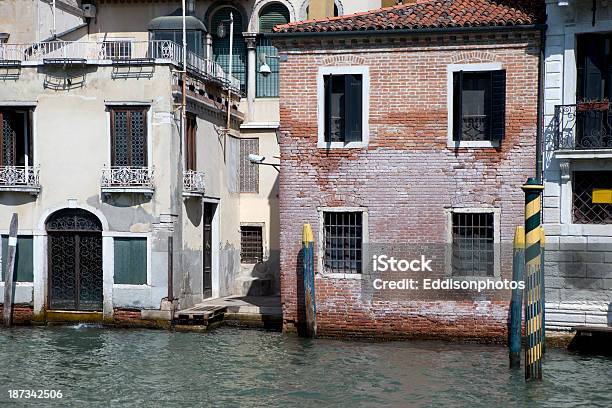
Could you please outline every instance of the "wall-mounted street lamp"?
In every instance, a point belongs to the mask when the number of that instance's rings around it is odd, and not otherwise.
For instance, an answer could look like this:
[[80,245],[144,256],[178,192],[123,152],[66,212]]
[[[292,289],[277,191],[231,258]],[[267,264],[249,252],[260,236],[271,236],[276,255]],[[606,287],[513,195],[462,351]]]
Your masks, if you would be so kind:
[[260,53],[259,56],[260,62],[261,64],[259,69],[259,73],[265,76],[268,76],[272,72],[270,67],[267,62],[267,59],[280,59],[280,56],[268,56],[264,53]]
[[265,163],[265,156],[257,155],[253,154],[249,154],[248,157],[249,161],[253,164],[260,165],[265,165],[274,167],[279,173],[280,171],[279,164],[267,163]]

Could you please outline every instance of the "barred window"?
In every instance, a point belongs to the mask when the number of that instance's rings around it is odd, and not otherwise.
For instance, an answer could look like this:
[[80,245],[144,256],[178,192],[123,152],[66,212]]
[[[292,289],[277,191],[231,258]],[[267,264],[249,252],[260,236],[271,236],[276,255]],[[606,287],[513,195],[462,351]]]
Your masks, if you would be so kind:
[[263,261],[263,228],[260,226],[241,226],[241,262],[251,264]]
[[363,212],[323,212],[324,245],[323,262],[325,272],[331,273],[357,274],[362,272],[362,254],[363,232],[362,224],[363,220]]
[[462,276],[494,276],[494,213],[459,213],[457,212],[452,214],[452,271],[453,275]]
[[147,167],[147,109],[142,107],[136,108],[111,108],[111,146],[112,166]]
[[259,190],[259,166],[250,162],[249,157],[250,154],[259,154],[259,138],[245,138],[240,140],[240,192],[245,193],[257,193]]
[[612,224],[612,171],[578,171],[573,173],[573,217],[574,223],[581,224]]

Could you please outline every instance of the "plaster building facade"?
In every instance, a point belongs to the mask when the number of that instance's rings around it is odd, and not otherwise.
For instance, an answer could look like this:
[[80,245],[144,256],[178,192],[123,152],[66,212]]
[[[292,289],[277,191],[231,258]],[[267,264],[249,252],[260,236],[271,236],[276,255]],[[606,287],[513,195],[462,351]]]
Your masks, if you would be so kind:
[[[301,256],[302,222],[311,224],[315,235],[315,279],[317,335],[327,336],[463,338],[497,341],[506,341],[510,290],[428,290],[423,286],[425,278],[467,282],[512,280],[511,244],[516,226],[523,224],[524,195],[519,187],[535,173],[538,106],[538,77],[544,10],[527,3],[455,0],[450,2],[418,3],[333,19],[277,26],[273,39],[281,54],[281,170],[280,177],[281,251],[281,294],[284,331],[298,331],[304,320]],[[372,256],[383,254],[401,259],[432,258],[432,271],[415,271],[378,275],[372,265]],[[373,279],[414,279],[419,282],[413,290],[383,290]]]
[[[278,171],[270,165],[278,163],[278,56],[266,35],[277,24],[318,15],[322,17],[379,7],[380,1],[361,2],[308,0],[248,1],[186,1],[187,45],[186,115],[182,116],[183,63],[181,1],[172,1],[58,0],[54,9],[48,0],[8,0],[0,3],[0,108],[3,133],[0,167],[0,233],[2,237],[2,261],[6,262],[8,226],[12,212],[19,214],[19,229],[16,301],[23,319],[48,319],[50,310],[95,311],[107,319],[138,316],[168,308],[169,297],[177,308],[186,308],[207,298],[231,295],[265,295],[279,293]],[[231,77],[229,71],[231,18],[234,22]],[[249,153],[266,157],[261,165],[250,163]],[[231,120],[227,127],[228,101]]]
[[544,121],[543,175],[545,183],[543,212],[547,237],[546,270],[546,328],[568,329],[578,325],[612,325],[612,134],[610,110],[611,84],[610,45],[612,38],[612,9],[606,1],[547,1],[548,27],[546,41],[544,95]]

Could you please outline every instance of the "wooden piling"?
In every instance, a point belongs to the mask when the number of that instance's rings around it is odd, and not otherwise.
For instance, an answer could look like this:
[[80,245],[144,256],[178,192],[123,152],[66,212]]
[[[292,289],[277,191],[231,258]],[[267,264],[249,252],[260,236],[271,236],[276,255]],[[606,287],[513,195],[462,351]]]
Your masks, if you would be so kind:
[[18,218],[17,214],[13,213],[10,225],[8,244],[8,252],[7,256],[6,269],[4,272],[4,294],[3,315],[4,325],[11,328],[12,324],[13,294],[13,287],[15,263],[17,244]]
[[[516,368],[520,367],[520,361],[522,333],[521,334],[522,314],[523,290],[517,287],[512,290],[512,296],[510,306],[510,318],[509,337],[508,341],[509,347],[509,362],[510,368]],[[513,251],[513,274],[512,281],[519,282],[524,280],[524,276],[525,260],[524,256],[525,244],[525,232],[523,226],[517,226],[515,232]]]
[[305,325],[305,335],[312,338],[316,337],[317,328],[316,319],[316,300],[314,278],[314,238],[310,224],[304,224],[303,229],[302,246],[303,244],[303,275],[304,291],[305,313],[306,318]]

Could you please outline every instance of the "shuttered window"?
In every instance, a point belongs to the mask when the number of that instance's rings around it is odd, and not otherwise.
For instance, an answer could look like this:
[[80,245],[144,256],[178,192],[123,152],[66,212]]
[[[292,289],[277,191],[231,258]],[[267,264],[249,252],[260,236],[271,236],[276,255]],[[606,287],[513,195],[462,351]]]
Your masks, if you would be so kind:
[[[215,62],[219,63],[226,73],[229,71],[229,58],[230,28],[230,12],[233,13],[234,25],[233,51],[232,58],[232,75],[240,80],[241,88],[241,92],[246,92],[247,78],[247,61],[246,44],[242,34],[243,28],[242,15],[235,9],[231,7],[223,7],[214,14],[211,24],[211,31],[213,38],[213,58]],[[218,36],[218,28],[221,23],[225,28],[225,36],[222,38]]]
[[[19,282],[33,282],[33,236],[18,236],[17,248],[15,261],[16,275],[14,275],[14,281]],[[4,235],[1,237],[2,243],[2,273],[0,273],[0,280],[5,281],[5,277],[8,258],[8,236]]]
[[[257,48],[256,50],[258,58],[257,65],[256,97],[260,98],[269,97],[278,97],[279,87],[279,67],[278,50],[274,47],[269,39],[263,36],[259,36],[257,40]],[[274,26],[288,23],[290,20],[289,12],[285,6],[279,3],[273,3],[264,7],[260,13],[259,22],[259,33],[269,33],[273,31]],[[261,73],[260,68],[265,62],[270,68],[270,73]]]
[[257,193],[259,190],[259,165],[251,163],[248,157],[251,153],[257,155],[259,152],[259,138],[245,138],[240,140],[240,193]]
[[114,239],[114,284],[127,284],[142,285],[147,284],[147,238],[118,237]]
[[111,148],[112,166],[147,167],[147,108],[137,107],[139,108],[111,108]]
[[325,142],[349,142],[362,141],[362,113],[363,109],[362,86],[362,75],[358,74],[349,74],[345,75],[324,75],[325,108]]
[[195,171],[197,170],[196,141],[197,127],[197,121],[195,115],[187,115],[186,120],[186,170],[190,170]]
[[505,112],[506,74],[505,70],[470,72],[460,71],[453,73],[453,141],[501,141],[505,132]]

